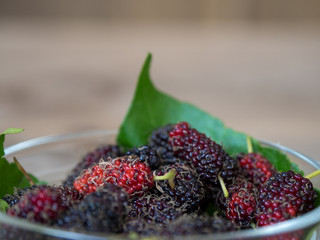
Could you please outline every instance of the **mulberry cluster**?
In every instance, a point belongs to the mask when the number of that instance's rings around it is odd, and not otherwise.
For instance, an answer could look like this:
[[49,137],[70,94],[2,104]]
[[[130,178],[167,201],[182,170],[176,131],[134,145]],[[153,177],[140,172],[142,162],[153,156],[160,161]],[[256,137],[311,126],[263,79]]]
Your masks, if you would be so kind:
[[[68,230],[95,233],[120,233],[124,236],[157,237],[171,238],[228,232],[233,232],[253,227],[257,228],[267,226],[299,216],[313,209],[317,195],[310,180],[292,171],[278,173],[267,158],[257,153],[239,153],[234,156],[227,153],[222,145],[218,144],[205,134],[192,127],[186,121],[155,128],[149,137],[147,145],[137,146],[122,153],[118,145],[105,145],[87,153],[60,186],[38,185],[22,189],[16,189],[14,193],[3,198],[9,205],[7,215]],[[284,234],[281,239],[302,239],[305,233],[298,231],[293,234]],[[12,233],[7,228],[0,231],[0,236],[4,239],[16,239]]]

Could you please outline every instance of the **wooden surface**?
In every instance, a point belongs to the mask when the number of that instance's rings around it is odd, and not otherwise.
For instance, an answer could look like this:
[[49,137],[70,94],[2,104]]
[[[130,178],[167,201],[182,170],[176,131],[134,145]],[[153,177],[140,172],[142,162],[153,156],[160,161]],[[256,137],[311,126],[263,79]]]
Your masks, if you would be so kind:
[[18,127],[26,129],[23,133],[8,136],[6,140],[7,146],[32,138],[59,133],[66,133],[84,130],[118,128],[130,104],[139,72],[148,51],[153,54],[151,75],[157,87],[181,100],[191,102],[223,120],[228,126],[251,135],[259,139],[269,140],[285,145],[314,158],[320,160],[320,109],[320,28],[309,24],[303,25],[293,25],[267,24],[261,25],[235,24],[198,24],[193,22],[173,23],[162,22],[153,24],[129,22],[36,22],[7,20],[0,22],[0,107],[1,131],[9,127]]

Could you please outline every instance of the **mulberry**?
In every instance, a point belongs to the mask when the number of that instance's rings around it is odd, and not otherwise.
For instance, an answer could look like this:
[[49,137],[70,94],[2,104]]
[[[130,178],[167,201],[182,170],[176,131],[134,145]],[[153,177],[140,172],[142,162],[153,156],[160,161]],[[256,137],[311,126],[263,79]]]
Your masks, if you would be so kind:
[[308,179],[291,170],[286,172],[278,173],[268,179],[259,191],[258,202],[256,212],[256,220],[258,226],[265,226],[286,220],[303,214],[313,209],[315,200],[317,196],[316,192],[313,188],[312,182]]
[[136,234],[140,236],[147,237],[152,237],[158,235],[162,228],[162,227],[157,224],[153,223],[149,223],[148,221],[143,218],[136,218],[134,219],[128,220],[124,225],[124,233],[129,234]]
[[49,186],[40,186],[36,188],[26,192],[16,204],[10,207],[7,211],[7,215],[26,219],[32,222],[36,222],[50,224],[54,223],[57,218],[70,206],[70,201],[63,198],[61,191],[56,191],[56,188]]
[[205,197],[205,191],[204,184],[200,180],[199,176],[196,171],[186,164],[184,163],[180,163],[176,162],[175,164],[170,165],[166,165],[162,167],[157,171],[155,171],[154,175],[163,175],[168,172],[172,169],[176,169],[176,175],[174,178],[174,187],[173,189],[167,181],[156,181],[156,188],[162,193],[168,194],[175,202],[178,207],[182,207],[183,206],[190,212],[196,211],[199,207],[201,202]]
[[242,153],[237,156],[240,166],[241,172],[252,182],[258,187],[261,187],[270,177],[276,173],[276,170],[269,161],[269,160],[261,155],[256,153],[252,153],[244,154]]
[[238,174],[239,166],[238,162],[225,152],[222,146],[213,141],[204,134],[197,131],[196,129],[190,128],[189,124],[185,122],[182,122],[175,125],[173,130],[169,134],[170,138],[169,141],[177,157],[184,159],[193,166],[204,182],[208,184],[216,184],[219,175],[226,182],[232,181],[236,176]]
[[128,214],[128,219],[133,220],[131,219],[141,218],[146,220],[150,224],[166,225],[181,216],[186,213],[185,209],[177,207],[172,199],[166,194],[162,194],[161,196],[153,194],[149,192],[140,197],[137,197],[131,200],[129,205],[131,209]]
[[233,222],[237,224],[242,228],[249,228],[254,219],[257,202],[258,194],[258,190],[253,183],[249,181],[243,176],[239,174],[233,183],[229,185],[227,189],[229,196],[225,197],[222,190],[219,191],[217,199],[217,206],[221,209],[225,216]]
[[106,182],[115,184],[120,186],[124,188],[130,196],[135,195],[141,195],[146,191],[153,186],[153,176],[151,170],[148,165],[140,161],[138,157],[125,156],[117,158],[108,161],[101,161],[96,165],[86,170],[76,179],[74,183],[74,187],[80,192],[86,194],[96,191],[96,188],[105,184]]
[[34,186],[27,187],[20,189],[14,189],[14,193],[12,194],[7,194],[1,199],[5,201],[6,201],[9,206],[11,206],[17,203],[26,192],[32,189],[38,188],[37,187],[36,185],[32,185]]
[[75,205],[63,214],[57,221],[56,225],[65,228],[83,231],[96,232],[115,233],[122,232],[124,223],[128,212],[128,197],[123,188],[112,184],[106,184],[95,191],[85,196],[79,204]]
[[193,238],[198,238],[195,236],[199,235],[228,232],[236,231],[240,228],[233,224],[230,220],[217,215],[212,216],[204,215],[200,216],[196,215],[185,215],[178,218],[166,226],[161,228],[155,235],[168,238],[172,238],[184,236],[193,236]]
[[80,175],[82,171],[88,168],[92,165],[99,162],[101,158],[103,158],[107,161],[108,157],[115,158],[123,155],[123,153],[119,146],[115,145],[103,145],[87,153],[79,163],[78,163],[67,177],[63,183],[63,185],[73,186],[73,183],[76,178]]

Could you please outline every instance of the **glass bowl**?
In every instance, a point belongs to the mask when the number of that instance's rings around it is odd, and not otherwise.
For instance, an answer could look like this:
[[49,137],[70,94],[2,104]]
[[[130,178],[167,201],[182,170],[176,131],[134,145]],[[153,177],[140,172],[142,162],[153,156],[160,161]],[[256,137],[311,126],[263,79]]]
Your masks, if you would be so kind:
[[[67,175],[86,153],[104,144],[110,144],[115,142],[117,131],[113,130],[101,130],[97,131],[90,131],[68,134],[47,136],[26,141],[9,147],[5,149],[5,156],[10,162],[15,156],[27,171],[32,173],[40,179],[52,184],[58,184],[62,182]],[[183,239],[207,239],[224,240],[239,239],[271,240],[290,239],[313,240],[320,239],[318,228],[320,221],[320,209],[319,207],[299,217],[271,226],[255,229],[217,234],[204,235],[185,237]],[[90,239],[94,240],[107,239],[127,239],[127,236],[119,234],[109,235],[73,232],[28,222],[22,219],[10,217],[0,212],[0,239],[12,239],[16,240],[37,239]],[[307,174],[312,172],[320,168],[320,163],[306,156],[286,147],[265,141],[259,141],[262,145],[278,149],[284,153],[294,162]],[[315,188],[320,189],[320,182],[316,176],[312,181]]]

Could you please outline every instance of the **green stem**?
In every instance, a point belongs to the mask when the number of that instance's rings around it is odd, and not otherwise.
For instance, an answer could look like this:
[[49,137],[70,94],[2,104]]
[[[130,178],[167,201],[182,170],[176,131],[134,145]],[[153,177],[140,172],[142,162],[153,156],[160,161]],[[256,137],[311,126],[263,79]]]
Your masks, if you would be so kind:
[[224,182],[220,175],[218,175],[218,179],[220,184],[225,197],[226,199],[229,195],[229,194]]
[[320,169],[317,170],[311,173],[306,176],[304,177],[308,179],[309,179],[314,177],[320,174]]
[[252,153],[253,152],[253,148],[251,138],[250,136],[246,136],[247,148],[248,153]]
[[27,179],[31,187],[32,186],[34,185],[34,183],[32,179],[28,173],[27,173],[23,167],[19,162],[16,157],[13,157],[14,162],[18,168],[23,174]]
[[175,185],[174,184],[174,179],[176,175],[177,174],[175,169],[172,169],[165,174],[166,175],[159,176],[155,175],[153,178],[154,181],[163,180],[168,180],[170,187],[173,189]]

